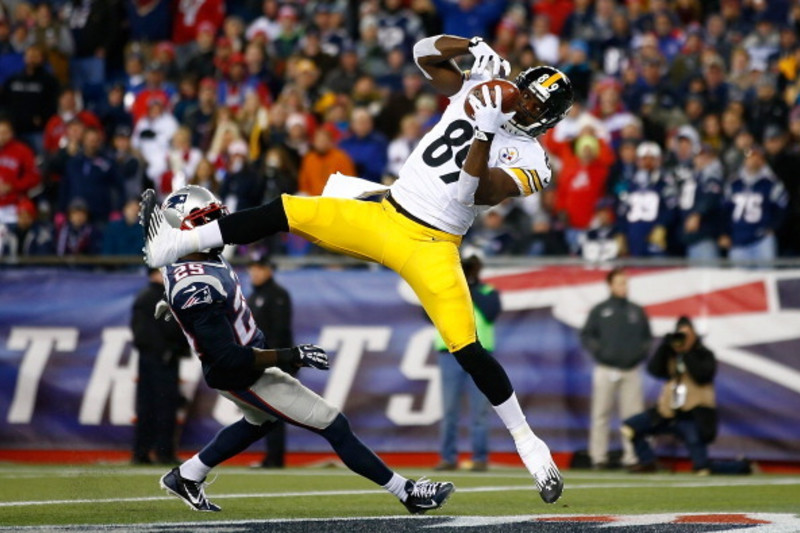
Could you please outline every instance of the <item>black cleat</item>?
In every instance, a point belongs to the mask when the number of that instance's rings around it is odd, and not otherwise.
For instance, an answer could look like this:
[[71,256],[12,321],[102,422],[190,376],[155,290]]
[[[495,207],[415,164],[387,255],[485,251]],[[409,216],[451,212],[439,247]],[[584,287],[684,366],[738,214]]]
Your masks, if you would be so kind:
[[557,467],[552,462],[541,469],[537,471],[534,477],[541,499],[546,503],[551,504],[556,502],[562,494],[564,486],[564,481]]
[[408,480],[406,486],[407,498],[403,503],[411,514],[422,514],[428,511],[442,507],[450,496],[455,490],[455,486],[449,482],[432,482],[426,478],[420,478],[418,481]]
[[204,492],[205,478],[198,482],[189,480],[182,477],[179,470],[179,467],[175,467],[161,478],[160,483],[161,488],[183,500],[191,509],[199,511],[212,512],[220,512],[221,508],[208,500]]

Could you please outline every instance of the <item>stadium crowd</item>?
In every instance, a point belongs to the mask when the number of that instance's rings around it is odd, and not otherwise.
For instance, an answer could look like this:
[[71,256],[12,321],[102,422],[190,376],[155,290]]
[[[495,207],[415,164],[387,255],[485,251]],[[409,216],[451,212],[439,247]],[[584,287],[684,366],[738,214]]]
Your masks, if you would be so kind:
[[[438,119],[448,101],[432,92],[412,60],[412,45],[423,36],[440,33],[483,37],[512,63],[513,73],[542,62],[560,67],[573,82],[577,99],[569,116],[540,139],[548,151],[556,180],[543,194],[508,201],[485,212],[466,238],[487,255],[580,255],[595,260],[627,256],[675,256],[708,261],[718,257],[765,260],[800,254],[800,245],[792,231],[800,226],[800,4],[793,0],[456,0],[382,0],[318,2],[261,0],[0,0],[0,234],[2,255],[140,254],[142,244],[135,201],[144,188],[153,187],[161,197],[186,184],[200,184],[216,192],[232,211],[258,205],[282,193],[318,194],[333,171],[389,183],[421,137]],[[297,255],[317,252],[306,243],[290,236],[269,244],[270,252]]]

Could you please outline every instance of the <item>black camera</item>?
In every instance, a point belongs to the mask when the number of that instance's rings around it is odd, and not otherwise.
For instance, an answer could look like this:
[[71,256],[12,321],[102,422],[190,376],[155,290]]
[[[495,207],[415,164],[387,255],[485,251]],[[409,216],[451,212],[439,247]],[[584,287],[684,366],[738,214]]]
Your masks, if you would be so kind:
[[665,338],[668,343],[675,345],[682,345],[685,341],[687,337],[686,333],[682,332],[675,332],[667,334]]

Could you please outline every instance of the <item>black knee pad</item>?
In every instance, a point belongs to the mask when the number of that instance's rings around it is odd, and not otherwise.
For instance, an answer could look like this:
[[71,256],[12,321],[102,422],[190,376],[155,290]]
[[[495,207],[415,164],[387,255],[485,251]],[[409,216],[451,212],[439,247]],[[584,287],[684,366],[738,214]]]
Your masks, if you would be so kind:
[[477,341],[457,351],[451,353],[451,354],[465,371],[471,374],[480,371],[481,367],[486,364],[486,359],[491,357],[485,349]]
[[469,373],[476,385],[494,406],[501,404],[510,398],[513,393],[513,388],[507,374],[499,362],[476,341],[452,354],[464,370]]

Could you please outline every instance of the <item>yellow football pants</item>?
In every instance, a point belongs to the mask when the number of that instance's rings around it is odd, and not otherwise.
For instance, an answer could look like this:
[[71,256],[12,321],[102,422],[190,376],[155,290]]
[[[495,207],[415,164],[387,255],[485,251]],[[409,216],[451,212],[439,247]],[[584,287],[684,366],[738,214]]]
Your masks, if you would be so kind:
[[462,237],[426,227],[402,215],[386,199],[379,203],[358,200],[322,197],[303,197],[283,195],[282,199],[291,232],[327,249],[354,257],[377,262],[397,272],[412,288],[451,352],[456,351],[476,341],[477,337],[471,297],[461,265],[458,247]]

